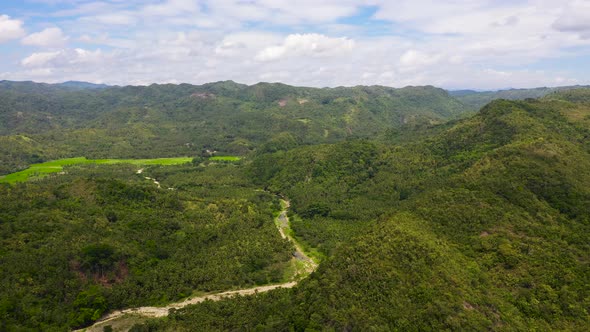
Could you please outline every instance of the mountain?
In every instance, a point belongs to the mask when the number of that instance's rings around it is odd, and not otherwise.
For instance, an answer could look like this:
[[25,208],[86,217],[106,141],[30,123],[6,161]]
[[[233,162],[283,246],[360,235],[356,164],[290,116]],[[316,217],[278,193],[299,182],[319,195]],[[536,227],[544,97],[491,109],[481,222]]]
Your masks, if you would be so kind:
[[449,91],[449,94],[468,106],[474,109],[479,109],[493,100],[501,99],[516,100],[523,100],[529,98],[540,98],[557,91],[564,91],[581,88],[581,86],[566,86],[562,87],[543,87],[528,89],[512,89],[493,91],[485,91],[463,90]]
[[82,90],[85,89],[102,89],[110,87],[108,86],[110,85],[102,84],[96,84],[87,82],[77,81],[69,81],[61,83],[55,85],[67,88],[78,89]]
[[290,198],[292,203],[292,229],[307,246],[324,257],[319,269],[294,289],[190,306],[174,312],[168,319],[150,322],[142,327],[153,331],[224,330],[450,330],[584,330],[590,323],[588,308],[590,296],[589,240],[590,228],[590,128],[578,119],[590,117],[590,108],[578,100],[590,90],[556,94],[544,100],[514,101],[501,100],[490,103],[473,117],[458,121],[433,135],[401,146],[360,141],[301,148],[260,157],[251,164],[251,177]]
[[544,99],[549,100],[553,99],[566,101],[584,106],[588,106],[590,103],[590,89],[586,88],[578,88],[574,89],[569,89],[556,91],[550,94],[546,95]]
[[[319,89],[264,83],[248,86],[226,81],[196,86],[188,84],[77,90],[29,83],[8,83],[0,89],[1,165],[5,171],[53,156],[158,157],[183,154],[198,156],[204,148],[246,156],[239,163],[224,163],[199,157],[184,165],[75,165],[36,181],[0,186],[0,330],[68,330],[87,326],[116,309],[164,304],[209,293],[280,284],[291,287],[191,305],[170,311],[167,318],[147,320],[139,314],[106,323],[133,325],[132,331],[263,330],[275,331],[544,330],[584,331],[590,322],[590,88],[556,90],[536,99],[491,101],[474,114],[443,90],[432,87],[386,88],[381,86]],[[305,253],[319,261],[319,267],[307,276],[297,273],[306,266],[294,253],[293,245],[276,230],[288,208],[287,230]]]
[[249,86],[229,81],[213,83],[197,86],[188,84],[114,87],[83,89],[28,82],[4,82],[0,83],[0,135],[14,143],[0,151],[9,157],[0,172],[12,171],[37,159],[52,159],[82,155],[92,158],[121,157],[145,158],[184,155],[197,155],[204,149],[242,155],[257,151],[290,147],[299,145],[336,142],[355,137],[373,137],[391,129],[406,127],[428,126],[463,116],[467,111],[465,107],[441,89],[428,86],[396,89],[379,86],[323,89],[295,87],[282,84],[261,83]]
[[69,81],[61,83],[52,84],[46,83],[38,83],[30,81],[16,81],[0,80],[0,90],[6,91],[7,90],[30,93],[47,93],[56,92],[62,90],[70,90],[103,89],[109,87],[108,85],[77,81]]
[[[111,165],[100,167],[72,167],[59,176],[12,186],[0,183],[0,317],[0,331],[68,331],[86,326],[114,308],[137,306],[143,303],[162,304],[189,296],[196,290],[203,292],[221,291],[237,287],[247,288],[262,284],[277,283],[288,277],[292,248],[277,232],[273,219],[279,203],[274,195],[257,190],[234,165],[214,165],[203,167],[188,165],[161,167],[125,165]],[[146,171],[142,174],[156,177],[163,183],[164,190],[136,172],[140,166]]]

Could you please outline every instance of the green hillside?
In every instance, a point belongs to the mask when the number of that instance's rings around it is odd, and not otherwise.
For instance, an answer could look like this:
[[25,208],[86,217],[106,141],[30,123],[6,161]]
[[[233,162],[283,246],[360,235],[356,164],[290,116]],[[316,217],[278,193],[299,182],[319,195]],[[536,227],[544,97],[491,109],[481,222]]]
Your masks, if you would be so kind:
[[0,81],[0,135],[0,139],[10,143],[0,145],[0,174],[21,170],[28,164],[49,160],[81,156],[91,159],[120,158],[156,158],[183,155],[199,155],[203,150],[218,151],[223,154],[245,155],[255,151],[269,151],[310,144],[338,142],[352,137],[374,137],[389,129],[439,123],[462,116],[467,110],[462,104],[449,96],[444,90],[432,87],[411,87],[396,89],[379,86],[325,89],[292,87],[287,85],[263,83],[247,86],[228,81],[195,86],[187,84],[115,87],[95,89],[77,89],[57,85]]
[[[432,331],[451,330],[548,331],[584,331],[590,323],[590,88],[556,91],[538,99],[492,101],[473,116],[443,90],[430,87],[362,87],[323,89],[296,88],[280,84],[241,85],[230,81],[199,85],[172,85],[74,90],[65,87],[25,85],[3,90],[4,96],[42,117],[40,99],[55,98],[46,112],[56,112],[45,130],[34,119],[1,137],[6,160],[3,170],[31,166],[49,156],[81,156],[108,159],[188,155],[196,157],[181,165],[81,162],[67,166],[66,172],[16,184],[0,184],[0,330],[65,330],[87,326],[115,309],[162,305],[193,295],[293,282],[286,288],[192,305],[170,311],[166,318],[150,319],[135,314],[133,331],[342,331]],[[275,225],[281,217],[301,250],[318,261],[320,266],[306,278],[293,280],[298,263],[293,243],[282,237]],[[90,112],[56,107],[73,101],[103,106],[102,111]],[[288,205],[288,221],[280,211]]]
[[584,330],[590,323],[589,211],[590,207],[590,129],[567,115],[579,112],[584,105],[551,101],[503,101],[490,103],[476,116],[456,123],[440,133],[420,141],[398,146],[359,141],[304,148],[262,157],[252,164],[250,172],[269,187],[292,198],[293,209],[301,218],[294,218],[293,229],[307,244],[326,256],[319,269],[295,289],[192,306],[179,310],[166,320],[149,322],[146,328],[171,331],[200,330],[359,330]]
[[292,245],[280,237],[273,220],[275,213],[280,209],[278,200],[274,195],[259,191],[249,184],[234,165],[213,164],[206,167],[188,165],[168,166],[142,166],[143,172],[138,174],[139,165],[119,164],[69,166],[67,174],[50,176],[42,180],[11,185],[0,183],[0,271],[0,331],[64,331],[88,325],[113,309],[144,305],[160,305],[192,295],[282,282],[290,265]]
[[493,91],[481,91],[465,90],[449,91],[449,94],[469,107],[475,109],[479,109],[491,101],[500,99],[517,100],[524,100],[530,98],[540,98],[553,93],[563,91],[567,91],[580,88],[580,86],[565,86],[563,87],[544,87],[529,89],[513,89]]
[[[143,166],[152,165],[170,165],[183,164],[192,162],[193,158],[186,157],[170,158],[142,159],[108,159],[90,160],[83,157],[79,157],[77,158],[70,158],[62,159],[29,165],[27,169],[4,176],[0,176],[0,183],[14,183],[40,179],[50,174],[63,172],[65,167],[74,165],[93,164],[119,164],[119,163]],[[225,158],[223,157],[211,157],[214,158]],[[233,157],[224,157],[228,159]]]

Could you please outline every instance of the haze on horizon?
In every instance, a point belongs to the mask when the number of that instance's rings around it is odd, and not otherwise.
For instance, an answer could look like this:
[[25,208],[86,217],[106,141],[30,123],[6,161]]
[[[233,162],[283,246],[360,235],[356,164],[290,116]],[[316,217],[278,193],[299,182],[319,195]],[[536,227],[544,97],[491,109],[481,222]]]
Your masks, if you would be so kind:
[[331,0],[319,1],[255,0],[249,1],[229,0],[6,0],[0,4],[0,80],[32,80],[40,82],[60,82],[72,80],[121,85],[140,85],[154,83],[187,83],[200,84],[213,81],[230,80],[248,84],[265,81],[307,86],[383,85],[397,87],[409,85],[433,85],[449,89],[491,89],[590,84],[590,0],[549,1],[545,0],[515,1],[467,0],[460,1],[410,0]]

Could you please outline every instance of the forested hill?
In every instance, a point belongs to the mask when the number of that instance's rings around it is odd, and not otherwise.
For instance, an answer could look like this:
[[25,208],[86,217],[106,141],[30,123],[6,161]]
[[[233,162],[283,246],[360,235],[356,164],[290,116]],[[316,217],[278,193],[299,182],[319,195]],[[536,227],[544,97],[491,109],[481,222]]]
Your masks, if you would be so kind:
[[467,109],[444,90],[428,86],[396,89],[379,86],[323,89],[295,87],[282,84],[261,83],[249,86],[227,81],[198,86],[186,84],[141,86],[80,88],[81,84],[61,84],[57,85],[2,81],[0,85],[0,160],[0,174],[24,168],[32,162],[65,157],[84,156],[91,158],[148,158],[198,154],[204,149],[242,155],[255,151],[269,151],[309,144],[338,142],[351,137],[375,137],[389,129],[436,124],[465,115]]
[[[178,155],[177,144],[188,138],[187,153],[200,149],[189,144],[210,144],[227,152],[242,144],[249,156],[234,164],[198,160],[184,165],[139,169],[132,165],[77,165],[41,180],[0,186],[0,330],[64,330],[87,326],[112,309],[165,304],[199,292],[214,292],[284,282],[297,275],[297,262],[292,264],[292,246],[280,236],[272,219],[280,208],[278,197],[288,197],[290,230],[305,252],[319,261],[319,268],[292,288],[199,304],[172,311],[167,318],[132,327],[134,331],[217,331],[222,330],[303,331],[483,331],[586,331],[590,322],[590,89],[559,90],[539,99],[493,101],[471,116],[446,122],[426,116],[428,126],[403,124],[394,103],[438,114],[454,102],[444,91],[430,87],[399,89],[369,87],[325,89],[293,88],[277,84],[241,85],[225,81],[202,86],[178,85],[72,90],[62,88],[46,93],[5,93],[14,105],[33,105],[32,110],[62,116],[55,127],[1,137],[0,148],[29,147],[40,158],[49,153]],[[3,157],[11,162],[20,152],[24,159],[35,156],[22,149]],[[70,105],[92,105],[101,110],[91,114]],[[395,112],[398,122],[383,123]],[[401,135],[390,135],[394,127]],[[332,97],[321,100],[322,92]]]
[[197,330],[345,330],[349,331],[506,330],[586,330],[590,323],[589,213],[590,209],[590,130],[589,89],[557,94],[542,100],[492,102],[474,117],[459,121],[426,138],[400,146],[366,141],[358,141],[302,148],[259,157],[250,167],[251,178],[290,197],[293,211],[292,228],[302,241],[325,258],[319,269],[295,289],[214,303],[210,302],[176,311],[168,320],[149,322],[150,330],[182,331]]
[[[218,119],[205,112],[207,108],[217,108],[220,113],[231,107],[235,113],[249,112],[270,115],[280,113],[292,120],[305,120],[312,117],[322,120],[332,117],[338,117],[342,125],[354,125],[364,120],[376,123],[385,121],[384,126],[395,126],[422,121],[438,122],[459,116],[466,111],[463,105],[452,98],[444,90],[428,86],[396,89],[382,86],[361,86],[349,88],[315,88],[295,87],[277,83],[260,83],[249,86],[230,81],[211,83],[198,86],[186,84],[175,85],[171,84],[143,86],[110,87],[80,82],[68,82],[60,84],[50,84],[0,81],[1,114],[5,120],[0,129],[2,134],[35,133],[53,129],[67,129],[99,125],[91,120],[100,119],[105,127],[118,119],[109,117],[110,113],[127,111],[131,108],[152,108],[162,113],[159,119],[170,122],[206,118],[210,121],[232,120],[225,117]],[[180,107],[176,112],[169,112],[170,107]],[[146,118],[137,121],[150,123]],[[362,130],[359,135],[367,134]]]
[[466,105],[467,106],[477,110],[493,100],[501,99],[516,100],[523,100],[529,98],[540,98],[552,93],[556,92],[572,90],[582,88],[581,86],[564,86],[562,87],[543,87],[527,89],[512,89],[493,91],[485,91],[463,90],[449,91],[449,94]]
[[109,87],[107,84],[97,84],[79,81],[66,81],[68,82],[49,84],[51,83],[38,83],[30,81],[16,81],[0,80],[0,90],[10,90],[22,92],[44,93],[51,92],[56,92],[60,90],[71,90],[101,89]]

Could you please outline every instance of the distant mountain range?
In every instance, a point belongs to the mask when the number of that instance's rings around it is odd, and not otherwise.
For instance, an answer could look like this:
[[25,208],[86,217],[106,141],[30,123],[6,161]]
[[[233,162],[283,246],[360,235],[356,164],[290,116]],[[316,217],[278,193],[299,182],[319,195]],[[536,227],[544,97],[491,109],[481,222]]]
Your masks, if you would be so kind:
[[578,85],[574,86],[552,87],[542,87],[526,89],[511,89],[492,91],[459,90],[449,91],[449,94],[462,102],[471,108],[478,109],[482,107],[493,100],[499,99],[516,100],[523,100],[529,98],[540,98],[557,91],[564,91],[587,87],[589,86],[581,86]]
[[[451,90],[447,90],[450,96],[460,100],[468,106],[478,109],[489,102],[496,99],[523,100],[527,98],[539,98],[556,91],[570,90],[579,88],[590,87],[590,86],[574,85],[576,86],[545,87],[525,88],[513,88],[494,90],[477,90],[471,89]],[[38,87],[53,87],[73,89],[77,90],[96,89],[103,89],[111,87],[120,87],[104,84],[98,84],[82,81],[68,81],[61,83],[38,83],[31,81],[14,81],[2,80],[0,83],[0,88],[6,88],[10,86],[22,88],[28,85],[33,85]],[[218,88],[224,85],[223,89],[225,94],[242,90],[249,85],[241,84],[230,80],[203,84],[202,87]],[[262,82],[251,86],[267,85],[282,86],[288,86],[292,88],[298,88],[280,83],[264,83]],[[357,86],[353,87],[346,87],[324,88],[320,90],[332,89],[337,90],[359,88],[364,86]],[[396,88],[382,87],[386,89],[394,89]],[[150,86],[157,86],[160,84],[153,84]],[[183,85],[188,85],[195,86],[190,84],[180,84]],[[124,87],[133,87],[129,85]],[[405,88],[412,88],[410,86]]]
[[75,81],[69,81],[61,83],[39,83],[31,81],[18,81],[0,80],[0,90],[14,90],[22,92],[49,92],[61,90],[96,90],[110,87],[109,85],[103,84],[96,84],[87,82]]
[[406,132],[471,115],[483,105],[494,99],[521,99],[541,97],[555,91],[571,90],[575,87],[521,89],[481,92],[467,90],[450,92],[431,86],[396,88],[381,86],[366,86],[323,88],[296,87],[278,83],[241,84],[231,81],[214,82],[201,85],[181,84],[153,84],[149,86],[114,86],[73,81],[56,84],[25,82],[0,81],[0,136],[0,140],[5,141],[0,150],[6,157],[0,168],[0,173],[14,171],[40,159],[85,155],[89,157],[138,157],[146,158],[158,156],[196,155],[203,149],[211,148],[222,152],[241,155],[254,151],[271,150],[292,146],[337,142],[350,138],[374,138],[380,136],[399,136],[400,130]]
[[261,83],[250,86],[229,81],[210,83],[202,85],[172,84],[142,86],[108,87],[77,82],[54,84],[2,81],[0,85],[0,136],[0,164],[0,173],[21,169],[34,161],[81,155],[94,158],[112,156],[141,158],[186,155],[197,155],[203,150],[209,149],[231,154],[244,155],[254,151],[272,151],[302,145],[337,142],[351,138],[375,138],[390,130],[435,125],[470,114],[470,110],[444,90],[430,86],[395,89],[381,86],[368,86],[325,88],[295,87],[277,83]]
[[71,88],[78,89],[101,89],[109,87],[109,85],[103,84],[96,84],[87,82],[77,81],[69,81],[61,83],[55,85]]
[[[179,84],[95,88],[16,82],[0,82],[0,175],[27,167],[31,164],[64,157],[123,158],[194,157],[191,163],[163,168],[123,164],[72,166],[60,174],[13,185],[0,183],[0,331],[70,330],[87,326],[115,309],[165,304],[194,294],[279,284],[306,267],[287,240],[281,238],[274,225],[281,205],[277,197],[288,199],[289,235],[295,235],[305,254],[319,261],[319,268],[292,287],[204,302],[169,311],[168,318],[144,320],[139,309],[129,320],[132,331],[585,331],[590,322],[590,89],[552,88],[490,92],[452,92],[430,86],[395,89],[378,85],[318,89],[266,83],[247,85],[226,81],[201,85]],[[241,162],[229,164],[208,160],[209,150],[242,156]],[[492,97],[526,100],[493,100],[476,112],[473,106]],[[126,322],[110,320],[105,327],[125,326]]]

